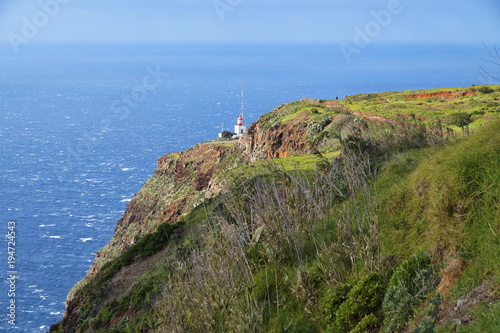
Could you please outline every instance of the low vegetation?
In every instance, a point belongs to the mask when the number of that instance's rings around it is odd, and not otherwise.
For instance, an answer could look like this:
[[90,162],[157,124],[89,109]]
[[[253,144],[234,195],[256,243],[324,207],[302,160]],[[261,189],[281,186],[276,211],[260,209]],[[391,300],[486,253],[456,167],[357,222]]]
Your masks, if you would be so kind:
[[[476,245],[476,251],[470,254],[468,267],[459,278],[471,283],[460,292],[460,282],[447,292],[451,302],[490,276],[484,271],[469,271],[480,269],[491,270],[490,275],[497,276],[498,265],[493,264],[498,252],[478,248],[478,241],[498,249],[498,223],[488,236],[471,232],[479,225],[470,225],[473,220],[484,228],[498,220],[498,210],[486,195],[469,197],[467,207],[463,206],[461,195],[457,195],[469,181],[469,177],[477,172],[473,164],[465,167],[480,154],[489,155],[492,162],[481,170],[486,179],[473,178],[479,183],[475,191],[481,191],[493,186],[497,171],[500,143],[494,134],[500,123],[496,122],[480,134],[441,146],[404,149],[396,142],[375,137],[344,140],[343,155],[332,164],[318,163],[313,180],[305,173],[299,173],[273,166],[268,175],[257,174],[219,199],[214,210],[195,232],[201,240],[177,258],[165,284],[160,313],[164,331],[268,332],[273,331],[302,332],[376,332],[381,331],[394,332],[408,327],[425,332],[437,325],[437,314],[425,308],[442,301],[436,297],[436,288],[441,280],[440,273],[452,257],[461,255],[455,249],[466,240]],[[449,155],[451,150],[461,153],[444,164],[451,178],[455,178],[457,188],[449,193],[443,192],[426,206],[413,206],[411,196],[435,195],[432,189],[450,185],[442,176],[430,177],[430,166]],[[430,181],[429,187],[414,194],[413,183],[403,186],[415,179]],[[387,182],[396,167],[400,177],[399,186]],[[404,147],[420,146],[421,142],[417,135],[405,142]],[[396,201],[407,187],[410,192],[392,205],[382,205],[380,199]],[[487,219],[479,221],[476,215],[478,207],[489,211]],[[458,223],[457,216],[450,212],[450,205],[468,217]],[[362,133],[379,133],[384,126],[372,125]],[[433,215],[449,217],[433,226]],[[401,217],[391,217],[393,206],[397,204]],[[471,325],[496,325],[495,319],[488,324],[479,319]],[[406,222],[402,216],[425,224],[421,226]],[[449,235],[449,226],[442,224],[453,223],[456,235]],[[387,150],[403,153],[388,156]],[[476,152],[464,148],[470,145],[476,147]],[[498,185],[493,195],[498,196]],[[417,213],[421,218],[410,218]],[[403,221],[394,226],[394,220]],[[423,142],[436,142],[431,138]]]
[[[116,259],[106,264],[93,280],[80,289],[68,310],[79,309],[78,323],[69,318],[53,328],[54,332],[407,332],[493,332],[499,325],[500,275],[500,167],[500,121],[495,110],[498,87],[493,85],[490,92],[476,87],[453,89],[453,99],[443,102],[432,99],[448,95],[420,98],[440,91],[386,93],[352,96],[342,101],[303,100],[279,107],[259,120],[264,128],[271,129],[281,124],[299,119],[303,123],[310,152],[284,158],[258,161],[252,164],[234,163],[238,158],[228,153],[225,161],[231,168],[218,170],[217,177],[227,179],[224,191],[186,211],[175,225],[161,224],[156,232],[144,236]],[[386,117],[391,121],[370,121],[355,114],[359,111]],[[474,129],[463,135],[447,130],[447,126]],[[148,186],[152,197],[165,189]],[[473,112],[486,107],[482,115]]]
[[[472,131],[480,128],[484,123],[500,117],[500,85],[492,86],[475,86],[463,88],[436,89],[421,91],[390,92],[349,96],[340,102],[345,106],[354,111],[362,112],[389,119],[395,119],[400,116],[416,118],[427,126],[438,119],[446,126],[456,131],[461,131],[463,126],[468,125]],[[466,123],[457,121],[456,114],[464,116],[468,114]]]

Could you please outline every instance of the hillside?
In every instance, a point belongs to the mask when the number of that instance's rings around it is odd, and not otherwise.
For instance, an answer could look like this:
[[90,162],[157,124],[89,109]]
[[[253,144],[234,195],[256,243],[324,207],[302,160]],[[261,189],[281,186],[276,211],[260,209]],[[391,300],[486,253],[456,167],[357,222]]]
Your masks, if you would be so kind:
[[238,141],[217,141],[199,144],[188,150],[159,158],[157,171],[135,196],[118,222],[112,239],[98,254],[86,277],[71,290],[64,319],[51,328],[51,332],[388,332],[402,331],[431,332],[486,332],[500,326],[499,236],[500,232],[500,86],[491,86],[380,93],[349,96],[339,101],[305,99],[279,106],[250,126],[247,133]]

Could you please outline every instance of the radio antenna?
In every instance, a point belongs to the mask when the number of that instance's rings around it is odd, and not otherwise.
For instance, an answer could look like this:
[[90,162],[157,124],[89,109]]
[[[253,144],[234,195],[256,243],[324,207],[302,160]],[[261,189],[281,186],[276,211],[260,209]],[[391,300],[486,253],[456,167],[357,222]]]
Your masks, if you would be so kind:
[[244,81],[245,80],[241,79],[241,115],[243,119],[244,117]]

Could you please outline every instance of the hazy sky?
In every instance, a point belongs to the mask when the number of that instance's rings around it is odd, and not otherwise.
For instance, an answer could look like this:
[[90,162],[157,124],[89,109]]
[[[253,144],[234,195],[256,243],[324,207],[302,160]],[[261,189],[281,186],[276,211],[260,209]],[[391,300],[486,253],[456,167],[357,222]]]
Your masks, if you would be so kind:
[[0,39],[2,43],[34,41],[38,42],[55,41],[96,42],[181,42],[266,43],[341,42],[354,43],[360,32],[369,34],[372,42],[424,42],[475,43],[499,41],[500,25],[500,0],[267,0],[0,0]]

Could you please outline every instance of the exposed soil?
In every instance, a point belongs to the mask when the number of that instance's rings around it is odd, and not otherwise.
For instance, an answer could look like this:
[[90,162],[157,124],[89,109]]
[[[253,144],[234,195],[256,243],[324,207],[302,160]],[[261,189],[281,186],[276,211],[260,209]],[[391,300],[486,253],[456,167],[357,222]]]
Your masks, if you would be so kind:
[[474,95],[478,93],[478,91],[471,91],[460,93],[458,92],[443,91],[439,92],[432,93],[418,94],[410,94],[404,95],[402,96],[408,99],[425,99],[435,97],[439,97],[443,98],[447,100],[452,100],[461,97],[469,96]]
[[460,274],[462,273],[466,266],[466,262],[462,259],[458,258],[453,259],[443,271],[441,275],[441,279],[440,283],[437,288],[437,292],[441,295],[445,295],[448,291],[450,286],[454,283]]
[[450,300],[445,301],[441,306],[441,310],[439,314],[439,322],[442,324],[447,324],[454,323],[458,325],[465,325],[474,320],[473,316],[467,313],[472,308],[481,304],[491,304],[500,300],[500,297],[495,292],[495,282],[494,278],[487,279],[479,286],[469,292],[464,299]]

